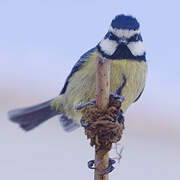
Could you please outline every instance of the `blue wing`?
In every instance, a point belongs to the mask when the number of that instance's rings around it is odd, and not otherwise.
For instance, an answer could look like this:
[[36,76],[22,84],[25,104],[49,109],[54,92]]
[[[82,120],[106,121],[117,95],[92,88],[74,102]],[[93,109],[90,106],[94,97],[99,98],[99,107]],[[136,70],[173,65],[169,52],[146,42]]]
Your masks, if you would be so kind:
[[90,57],[94,51],[96,51],[97,48],[95,48],[97,47],[93,48],[88,51],[80,57],[80,58],[74,66],[71,71],[65,82],[64,86],[61,91],[60,94],[60,95],[65,93],[66,90],[69,82],[69,80],[75,72],[77,72],[82,66],[86,61],[88,57]]
[[134,101],[133,103],[135,103],[141,96],[144,90],[144,88],[139,95]]
[[[65,93],[68,86],[69,80],[72,77],[74,73],[78,71],[86,61],[88,57],[90,57],[95,50],[96,52],[96,47],[89,50],[89,51],[82,55],[78,61],[76,63],[72,69],[65,82],[64,86],[61,91],[60,94],[60,95]],[[65,131],[70,132],[74,130],[80,126],[74,122],[73,121],[73,120],[69,118],[65,115],[62,114],[60,117],[60,122],[62,126]]]

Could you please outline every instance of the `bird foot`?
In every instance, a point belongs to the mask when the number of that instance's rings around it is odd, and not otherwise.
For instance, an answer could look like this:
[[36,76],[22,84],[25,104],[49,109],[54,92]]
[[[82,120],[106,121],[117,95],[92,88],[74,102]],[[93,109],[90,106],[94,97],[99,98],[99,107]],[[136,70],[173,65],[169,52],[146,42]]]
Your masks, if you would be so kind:
[[[103,173],[99,174],[100,176],[104,176],[105,174],[109,174],[111,172],[116,168],[113,167],[113,163],[114,165],[116,161],[110,158],[109,159],[109,164],[107,169],[105,169]],[[92,160],[88,162],[88,167],[91,169],[96,169],[94,165],[95,165],[95,160]]]
[[122,114],[117,118],[119,119],[117,119],[119,123],[123,123],[124,122],[124,118]]
[[122,103],[125,99],[125,97],[121,95],[119,95],[115,93],[111,93],[110,95],[110,99],[113,99],[118,100]]
[[[76,110],[80,110],[90,105],[94,105],[96,102],[96,100],[94,99],[86,103],[82,103],[82,104],[76,106]],[[110,99],[113,99],[118,100],[122,103],[125,99],[124,96],[113,93],[110,94]]]
[[86,103],[81,104],[76,107],[76,110],[80,110],[90,105],[91,105],[95,104],[96,100],[94,98],[93,100]]
[[82,127],[84,127],[86,129],[88,126],[81,118],[80,122]]

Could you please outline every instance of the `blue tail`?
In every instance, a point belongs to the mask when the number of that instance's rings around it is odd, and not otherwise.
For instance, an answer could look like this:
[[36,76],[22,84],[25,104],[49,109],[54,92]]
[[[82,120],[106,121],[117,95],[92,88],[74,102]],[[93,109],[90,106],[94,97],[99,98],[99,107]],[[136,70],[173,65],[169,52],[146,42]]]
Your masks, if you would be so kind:
[[27,131],[31,130],[39,125],[50,118],[58,114],[56,111],[51,108],[51,104],[50,106],[52,100],[50,100],[43,103],[27,108],[19,109],[8,112],[9,119],[14,122],[19,124],[21,128],[22,128]]

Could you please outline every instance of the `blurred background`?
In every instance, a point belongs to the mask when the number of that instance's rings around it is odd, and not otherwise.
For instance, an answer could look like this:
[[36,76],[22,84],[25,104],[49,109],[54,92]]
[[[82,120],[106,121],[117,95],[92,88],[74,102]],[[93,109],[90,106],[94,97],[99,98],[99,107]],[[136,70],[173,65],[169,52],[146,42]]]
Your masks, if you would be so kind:
[[[148,68],[147,84],[144,92],[139,101],[131,106],[126,113],[126,128],[118,149],[124,148],[120,164],[116,164],[116,170],[110,175],[110,179],[162,179],[167,180],[180,177],[179,173],[180,167],[180,65],[180,47],[179,0],[165,1],[146,1],[140,0],[132,1],[128,0],[124,1],[114,0],[109,1],[95,0],[88,1],[78,0],[74,1],[42,0],[0,0],[0,121],[0,179],[7,180],[19,180],[24,179],[28,180],[71,179],[75,177],[79,179],[93,179],[93,172],[87,168],[87,161],[94,158],[94,151],[85,136],[82,128],[70,133],[64,132],[60,126],[58,118],[54,118],[36,129],[27,133],[21,130],[17,125],[10,122],[7,117],[7,110],[32,105],[49,99],[59,94],[65,80],[73,65],[83,53],[97,44],[106,33],[114,16],[122,13],[135,15],[141,24],[141,30],[147,51]],[[115,150],[112,150],[112,157],[116,156]]]

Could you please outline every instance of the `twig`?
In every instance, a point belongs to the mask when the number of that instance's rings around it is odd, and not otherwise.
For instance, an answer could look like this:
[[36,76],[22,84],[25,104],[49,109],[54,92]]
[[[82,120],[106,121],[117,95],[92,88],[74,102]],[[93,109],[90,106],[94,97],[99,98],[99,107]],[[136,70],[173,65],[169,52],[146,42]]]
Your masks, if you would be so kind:
[[[97,62],[96,81],[96,104],[98,108],[99,109],[104,110],[102,109],[106,109],[109,102],[110,86],[110,62],[107,60],[100,57],[97,57]],[[94,176],[94,180],[108,180],[108,174],[103,175],[105,176],[100,176],[108,166],[109,162],[109,156],[107,150],[101,149],[102,150],[97,149],[97,145],[95,148],[95,167],[96,167]]]
[[116,152],[116,154],[117,156],[112,159],[119,161],[118,162],[119,164],[122,157],[122,153],[124,149],[123,145],[120,149],[121,150],[118,150],[118,146],[121,144],[115,143],[115,147],[114,148]]

